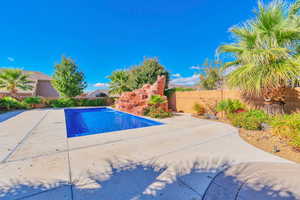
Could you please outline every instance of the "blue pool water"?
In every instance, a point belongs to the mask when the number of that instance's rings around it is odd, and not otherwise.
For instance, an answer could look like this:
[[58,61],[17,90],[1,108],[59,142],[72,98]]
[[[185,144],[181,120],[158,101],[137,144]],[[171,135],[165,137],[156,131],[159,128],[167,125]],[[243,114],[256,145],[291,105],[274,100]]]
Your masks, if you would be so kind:
[[162,123],[154,121],[133,115],[122,112],[117,111],[109,108],[89,108],[85,109],[65,109],[65,115],[67,130],[67,137],[75,137],[87,135],[103,133],[116,131],[130,129],[160,125],[162,125]]

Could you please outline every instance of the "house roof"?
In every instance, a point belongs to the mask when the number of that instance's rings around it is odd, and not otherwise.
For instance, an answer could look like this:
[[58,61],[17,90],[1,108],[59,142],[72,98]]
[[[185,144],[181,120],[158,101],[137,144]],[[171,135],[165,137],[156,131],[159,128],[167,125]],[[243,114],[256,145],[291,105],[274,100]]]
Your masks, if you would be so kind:
[[53,79],[49,76],[40,72],[32,71],[24,71],[24,73],[28,74],[30,79],[35,80],[47,80],[49,81]]
[[108,90],[104,90],[98,89],[97,90],[90,92],[87,94],[87,97],[94,97],[98,94],[103,93],[107,95],[108,95]]

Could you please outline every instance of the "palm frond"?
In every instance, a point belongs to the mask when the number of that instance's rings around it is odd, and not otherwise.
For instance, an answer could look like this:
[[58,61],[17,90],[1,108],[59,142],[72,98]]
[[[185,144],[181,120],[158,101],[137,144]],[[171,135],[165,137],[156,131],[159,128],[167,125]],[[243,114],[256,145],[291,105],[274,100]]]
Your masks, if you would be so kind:
[[233,45],[223,45],[218,48],[217,52],[220,53],[238,53],[238,54],[243,52],[244,49],[236,45],[232,44]]
[[[259,0],[255,18],[248,21],[241,26],[234,26],[230,30],[235,37],[235,42],[230,44],[226,44],[219,47],[218,53],[229,53],[235,57],[233,61],[225,63],[224,69],[231,69],[227,75],[226,80],[229,86],[241,89],[247,93],[253,93],[258,94],[262,92],[267,88],[274,89],[294,85],[299,82],[300,72],[300,43],[300,18],[298,14],[300,7],[300,0],[298,0],[290,7],[281,0],[274,0],[269,4],[264,4]],[[229,68],[232,66],[239,66],[234,68]]]
[[23,90],[30,90],[34,87],[32,85],[33,81],[29,80],[29,79],[28,75],[23,73],[22,70],[16,69],[4,69],[0,74],[0,88],[7,90],[10,92],[11,92],[14,90],[20,89]]
[[289,9],[288,16],[291,17],[297,14],[300,8],[300,0],[296,0],[293,4],[292,3]]
[[241,61],[240,60],[236,60],[236,61],[227,62],[221,67],[221,71],[223,71],[229,68],[240,65],[241,63]]

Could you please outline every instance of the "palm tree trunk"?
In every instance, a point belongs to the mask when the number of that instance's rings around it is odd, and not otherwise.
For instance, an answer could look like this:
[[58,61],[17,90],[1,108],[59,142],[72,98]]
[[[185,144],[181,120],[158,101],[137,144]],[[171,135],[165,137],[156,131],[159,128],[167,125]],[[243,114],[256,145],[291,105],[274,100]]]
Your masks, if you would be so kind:
[[11,97],[16,98],[17,100],[18,95],[17,94],[17,90],[16,89],[12,89],[10,92]]
[[285,114],[285,102],[279,101],[275,102],[277,101],[268,102],[270,101],[265,101],[264,104],[265,102],[264,108],[265,112],[269,114],[270,115],[280,115]]
[[280,88],[272,89],[265,93],[264,98],[264,111],[271,115],[280,115],[285,114],[285,94],[286,88],[282,87],[278,87]]

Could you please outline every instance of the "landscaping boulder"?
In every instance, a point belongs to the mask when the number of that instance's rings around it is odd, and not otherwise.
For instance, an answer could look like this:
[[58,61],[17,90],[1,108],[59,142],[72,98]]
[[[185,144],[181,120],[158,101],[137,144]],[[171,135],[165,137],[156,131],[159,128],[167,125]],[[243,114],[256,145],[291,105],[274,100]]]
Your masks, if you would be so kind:
[[[166,77],[164,76],[158,76],[157,80],[153,85],[149,84],[145,84],[142,88],[135,90],[131,92],[127,92],[123,93],[117,101],[116,104],[116,109],[138,115],[143,115],[146,108],[150,106],[148,103],[152,95],[159,95],[166,99],[167,101],[167,97],[163,95],[165,94],[164,93],[166,81]],[[160,105],[160,106],[163,110],[167,112],[168,110],[168,103],[164,103]]]

